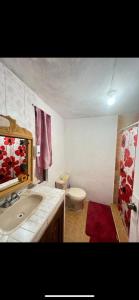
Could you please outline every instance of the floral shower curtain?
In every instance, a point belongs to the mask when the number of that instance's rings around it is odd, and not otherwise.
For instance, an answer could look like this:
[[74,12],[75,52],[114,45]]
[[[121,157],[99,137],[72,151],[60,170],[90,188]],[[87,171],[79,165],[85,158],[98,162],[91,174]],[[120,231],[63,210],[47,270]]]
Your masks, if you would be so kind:
[[124,131],[122,135],[121,149],[120,166],[120,177],[119,188],[118,203],[118,207],[121,212],[121,216],[124,223],[126,227],[128,233],[129,233],[130,223],[130,218],[131,210],[129,209],[128,208],[127,204],[132,201],[133,188],[134,176],[135,160],[136,154],[136,150],[138,135],[138,127],[134,127],[132,128]]

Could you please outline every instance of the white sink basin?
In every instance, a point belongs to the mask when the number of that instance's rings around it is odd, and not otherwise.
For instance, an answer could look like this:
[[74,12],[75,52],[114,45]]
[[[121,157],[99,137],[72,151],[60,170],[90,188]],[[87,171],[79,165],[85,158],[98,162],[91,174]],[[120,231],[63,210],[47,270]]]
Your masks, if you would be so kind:
[[25,195],[21,195],[20,199],[11,206],[3,210],[5,211],[1,214],[0,215],[0,229],[7,233],[12,230],[19,226],[22,222],[34,213],[38,206],[41,202],[43,198],[43,196],[37,193],[31,193],[33,194]]

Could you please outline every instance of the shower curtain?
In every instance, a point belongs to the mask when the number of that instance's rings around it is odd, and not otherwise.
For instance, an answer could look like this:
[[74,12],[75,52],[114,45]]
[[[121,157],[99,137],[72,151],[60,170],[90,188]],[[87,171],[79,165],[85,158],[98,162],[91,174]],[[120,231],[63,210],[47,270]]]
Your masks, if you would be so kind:
[[52,165],[52,154],[51,135],[51,116],[46,113],[40,109],[35,106],[34,105],[35,113],[35,120],[36,140],[36,145],[39,145],[40,147],[40,156],[36,157],[36,175],[37,177],[41,182],[48,179],[47,176],[47,172],[48,168]]
[[121,149],[120,158],[120,177],[119,186],[118,203],[118,207],[121,213],[121,216],[127,230],[128,235],[129,234],[130,222],[130,218],[131,210],[127,208],[129,207],[127,205],[132,199],[133,190],[134,174],[135,162],[136,154],[136,150],[138,135],[138,127],[134,127],[124,131],[122,135]]

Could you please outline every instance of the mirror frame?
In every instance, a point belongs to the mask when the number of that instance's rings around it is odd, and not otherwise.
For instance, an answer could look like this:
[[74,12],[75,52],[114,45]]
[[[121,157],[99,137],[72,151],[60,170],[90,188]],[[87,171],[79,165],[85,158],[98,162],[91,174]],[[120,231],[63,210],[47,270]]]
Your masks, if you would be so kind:
[[28,140],[28,178],[26,181],[22,182],[20,182],[12,186],[8,187],[1,191],[0,192],[0,201],[1,199],[1,198],[11,193],[23,188],[33,182],[33,137],[31,132],[26,129],[21,127],[17,124],[15,119],[14,119],[9,116],[1,115],[0,113],[0,117],[4,118],[2,119],[6,119],[9,121],[10,125],[9,127],[0,126],[0,136],[5,136],[19,138],[24,138]]

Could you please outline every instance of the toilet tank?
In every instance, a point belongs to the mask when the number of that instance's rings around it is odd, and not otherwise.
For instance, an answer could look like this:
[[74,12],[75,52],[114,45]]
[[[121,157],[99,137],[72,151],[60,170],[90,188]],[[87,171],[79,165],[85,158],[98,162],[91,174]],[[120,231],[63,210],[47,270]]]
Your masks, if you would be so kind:
[[55,183],[55,187],[57,188],[67,190],[65,189],[69,188],[69,175],[67,174],[65,175],[63,175],[58,178]]

